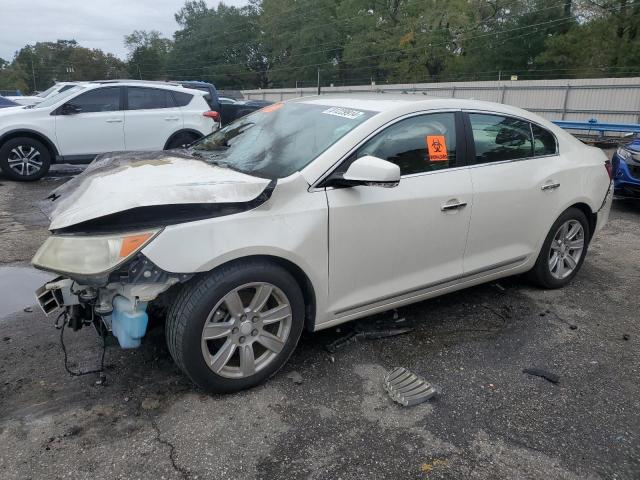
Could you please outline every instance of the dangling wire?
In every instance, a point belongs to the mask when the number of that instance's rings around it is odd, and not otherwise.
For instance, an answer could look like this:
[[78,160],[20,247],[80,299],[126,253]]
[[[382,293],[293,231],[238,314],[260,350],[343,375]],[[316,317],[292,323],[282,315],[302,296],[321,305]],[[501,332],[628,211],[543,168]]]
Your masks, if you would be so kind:
[[[60,335],[60,342],[64,357],[64,366],[66,371],[72,376],[80,376],[97,373],[100,373],[104,371],[104,361],[106,349],[106,336],[105,332],[101,332],[102,344],[102,353],[99,368],[86,371],[75,371],[70,368],[68,364],[68,357],[66,347],[64,341],[64,334],[65,328],[68,323],[68,315],[65,309],[57,318],[54,325],[56,328],[61,330]],[[62,318],[62,324],[59,323]]]

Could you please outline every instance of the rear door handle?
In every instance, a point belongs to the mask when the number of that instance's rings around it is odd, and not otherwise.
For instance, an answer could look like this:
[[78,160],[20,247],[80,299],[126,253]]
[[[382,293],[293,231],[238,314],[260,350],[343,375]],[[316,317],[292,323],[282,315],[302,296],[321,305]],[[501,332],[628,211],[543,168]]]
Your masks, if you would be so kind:
[[165,117],[165,120],[168,121],[175,121],[180,119],[177,117]]
[[556,183],[558,182],[554,183],[550,183],[544,184],[541,188],[541,190],[545,191],[548,190],[554,190],[560,187],[560,183]]
[[467,204],[467,202],[460,202],[456,200],[450,200],[450,201],[441,206],[441,211],[447,211],[460,209],[464,208]]
[[122,119],[113,118],[111,119],[107,119],[106,122],[109,123],[122,123]]

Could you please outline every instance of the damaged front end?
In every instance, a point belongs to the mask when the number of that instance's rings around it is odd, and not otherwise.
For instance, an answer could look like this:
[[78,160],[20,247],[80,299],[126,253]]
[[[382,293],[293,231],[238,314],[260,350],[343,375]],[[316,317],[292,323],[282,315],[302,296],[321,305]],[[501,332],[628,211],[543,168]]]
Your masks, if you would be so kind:
[[[146,332],[148,320],[147,308],[150,302],[158,303],[159,297],[174,285],[189,280],[195,273],[179,273],[163,271],[143,254],[144,247],[159,237],[164,229],[172,225],[238,213],[258,206],[269,198],[275,182],[211,164],[188,155],[185,151],[111,154],[99,157],[84,172],[51,193],[40,207],[51,219],[50,230],[52,234],[39,249],[31,263],[37,268],[56,273],[59,277],[41,287],[36,294],[39,303],[46,315],[61,310],[73,331],[92,323],[100,332],[111,331],[123,348],[137,348]],[[177,244],[177,250],[189,247]]]
[[[49,315],[61,309],[66,315],[69,326],[75,331],[87,325],[94,325],[99,332],[110,332],[117,338],[121,348],[137,348],[146,333],[148,321],[147,306],[174,285],[188,280],[193,274],[175,274],[164,271],[155,265],[139,251],[155,236],[147,232],[143,234],[131,235],[123,238],[118,255],[122,260],[115,268],[105,272],[91,275],[81,272],[65,272],[66,278],[61,276],[39,288],[36,292],[38,302],[45,314]],[[33,264],[38,268],[60,272],[61,268],[50,263],[49,252],[56,249],[46,242],[34,257]],[[134,244],[149,234],[148,240],[127,251],[128,245]],[[54,236],[49,239],[60,238]],[[69,237],[75,239],[82,237]]]

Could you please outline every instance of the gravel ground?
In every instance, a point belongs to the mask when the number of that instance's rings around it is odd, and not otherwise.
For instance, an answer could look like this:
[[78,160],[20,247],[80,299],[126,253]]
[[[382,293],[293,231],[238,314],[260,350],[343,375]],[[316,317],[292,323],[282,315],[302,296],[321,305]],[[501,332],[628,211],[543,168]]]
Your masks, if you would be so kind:
[[[616,201],[607,227],[593,242],[581,273],[569,287],[555,291],[538,290],[517,277],[474,288],[398,310],[400,315],[415,323],[415,331],[400,337],[354,342],[330,356],[323,346],[343,335],[348,326],[304,337],[288,365],[266,385],[238,394],[212,397],[195,389],[173,364],[165,346],[162,325],[152,328],[141,349],[127,352],[108,345],[106,352],[106,384],[97,384],[97,375],[70,377],[64,370],[59,331],[34,307],[0,315],[0,469],[3,479],[75,478],[80,479],[269,478],[359,479],[366,478],[547,479],[640,478],[640,334],[638,327],[640,264],[640,203]],[[46,222],[35,207],[35,202],[77,170],[63,168],[53,177],[33,184],[16,184],[0,178],[0,296],[6,304],[32,298],[29,289],[42,282],[27,269],[7,268],[24,266],[47,235]],[[405,366],[437,385],[440,394],[427,403],[408,409],[392,403],[381,387],[383,375],[394,366]],[[64,333],[72,368],[90,368],[98,364],[102,347],[92,330]],[[521,372],[528,367],[540,367],[560,376],[559,384]]]

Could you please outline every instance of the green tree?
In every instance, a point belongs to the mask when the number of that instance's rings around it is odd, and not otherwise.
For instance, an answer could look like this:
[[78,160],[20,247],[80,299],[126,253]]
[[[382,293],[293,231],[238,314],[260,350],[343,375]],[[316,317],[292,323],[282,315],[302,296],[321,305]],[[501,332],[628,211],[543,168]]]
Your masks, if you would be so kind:
[[27,45],[18,52],[12,63],[12,67],[18,70],[28,84],[30,90],[44,90],[50,87],[55,81],[75,81],[96,80],[110,78],[118,78],[124,73],[124,63],[111,54],[107,54],[97,49],[89,49],[79,46],[75,40],[59,40],[55,42],[39,42],[34,45]]
[[266,73],[267,66],[262,44],[263,39],[259,27],[258,21],[260,13],[259,7],[253,3],[241,8],[230,6],[220,3],[218,7],[208,8],[202,0],[186,2],[185,6],[174,16],[181,28],[174,34],[174,47],[170,55],[168,71],[169,76],[174,79],[188,79],[205,80],[215,83],[218,87],[232,88],[267,86]]
[[133,78],[158,80],[163,79],[167,79],[167,64],[173,44],[171,40],[162,37],[160,32],[154,31],[135,30],[133,33],[125,36],[125,45],[129,52],[128,59],[128,69],[129,75]]

